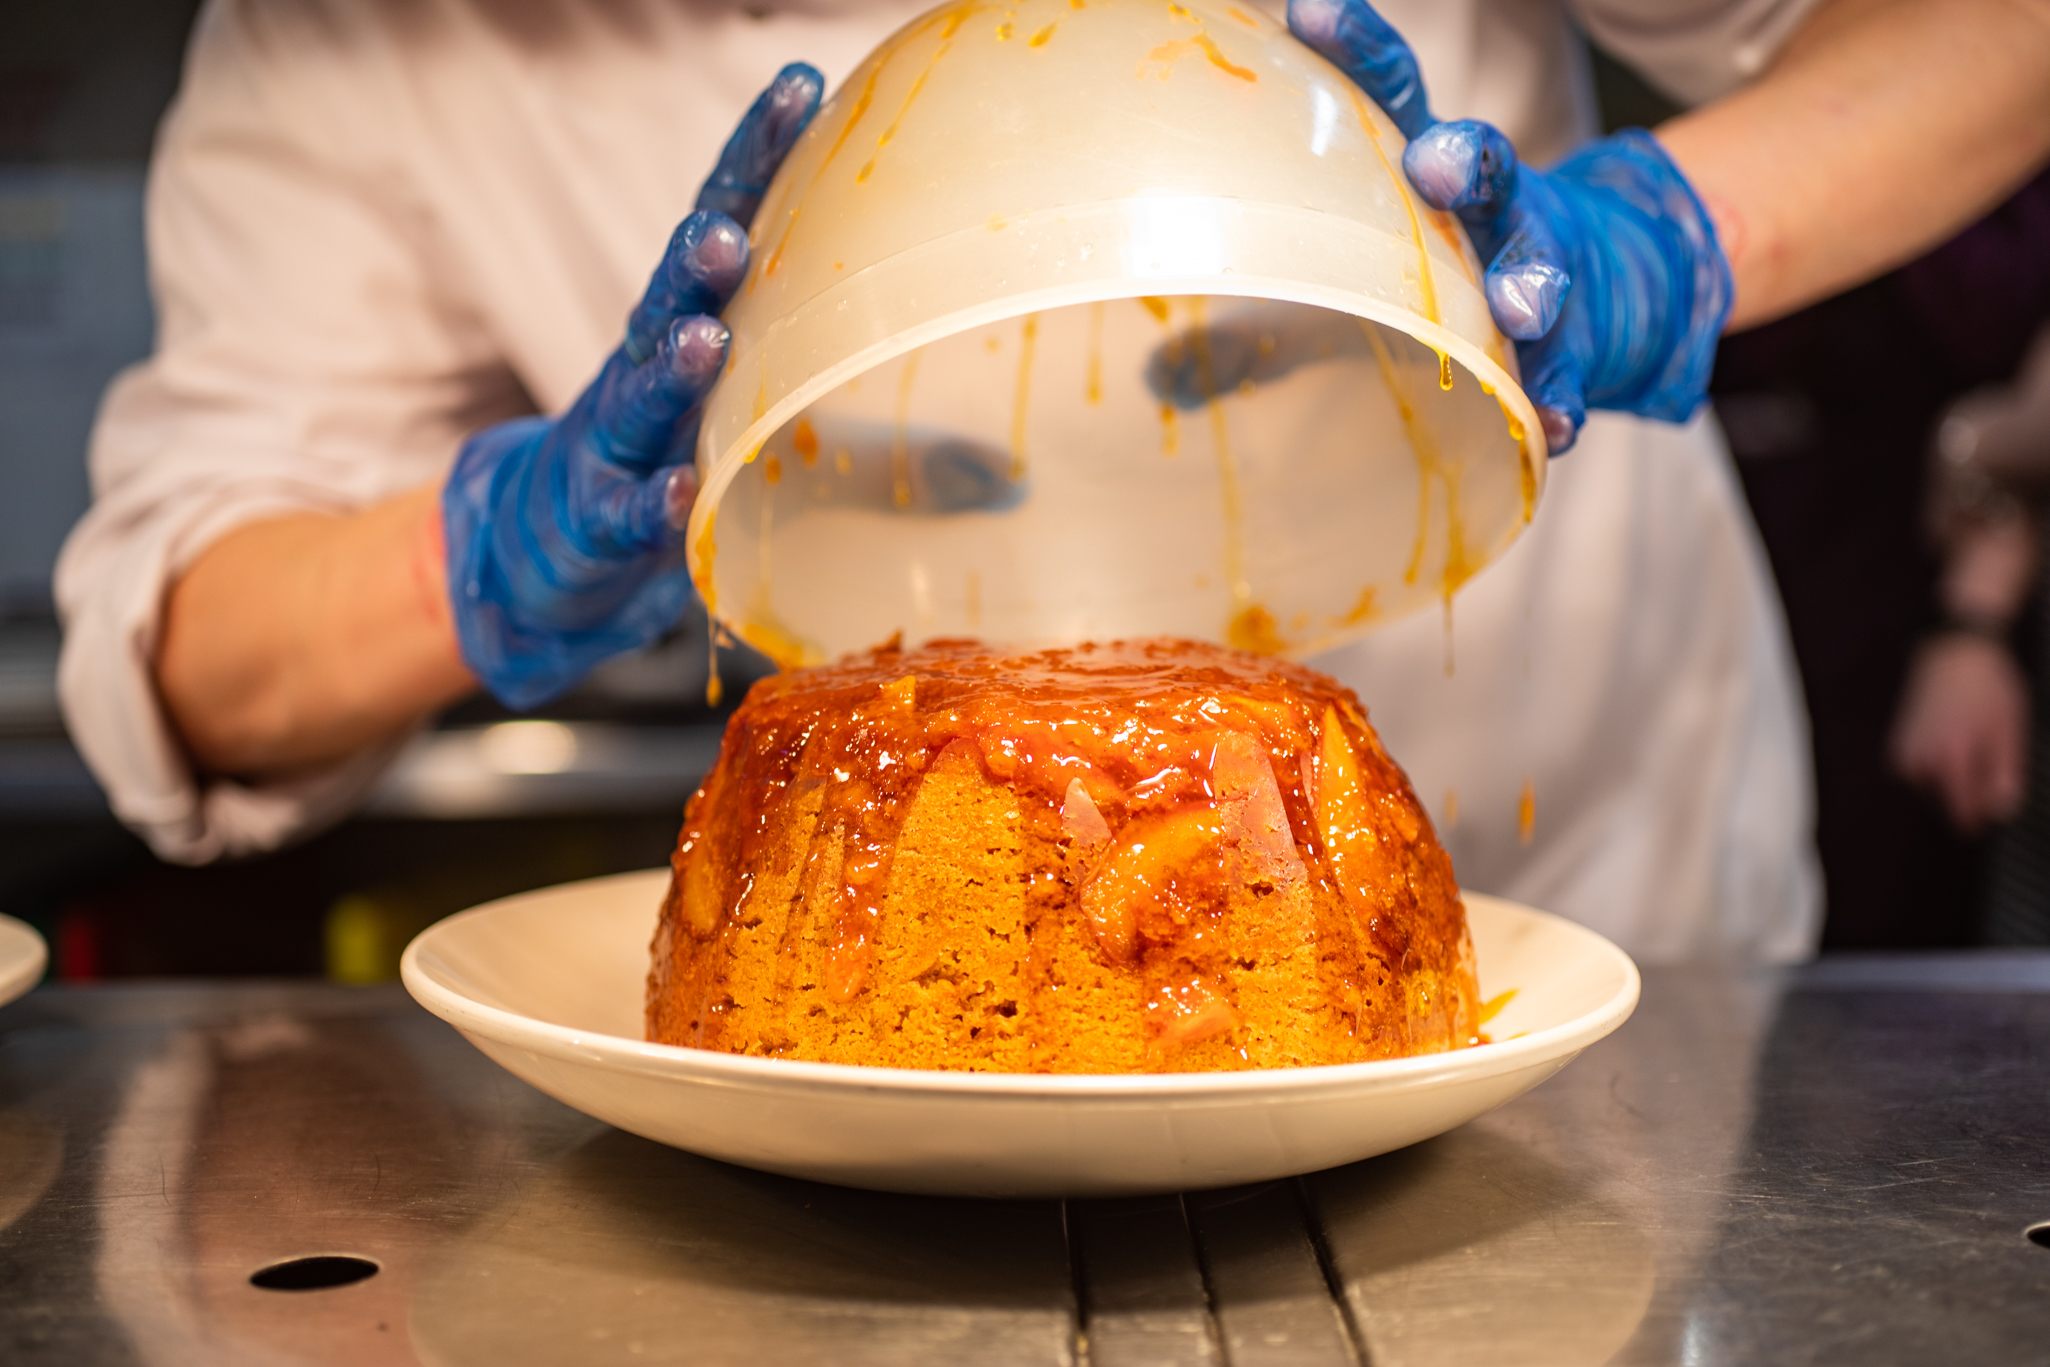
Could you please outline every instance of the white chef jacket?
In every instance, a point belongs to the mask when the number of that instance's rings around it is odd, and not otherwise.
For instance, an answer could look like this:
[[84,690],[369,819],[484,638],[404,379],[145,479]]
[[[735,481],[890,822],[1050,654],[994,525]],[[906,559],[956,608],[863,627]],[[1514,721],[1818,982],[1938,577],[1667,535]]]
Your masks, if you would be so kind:
[[[166,583],[225,530],[279,510],[349,508],[442,478],[466,432],[519,411],[563,409],[591,378],[739,113],[783,61],[804,58],[836,79],[929,0],[803,0],[769,7],[728,1],[212,0],[204,12],[152,166],[146,227],[161,329],[155,354],[109,388],[90,451],[95,502],[61,555],[56,588],[67,631],[59,688],[75,738],[121,816],[167,858],[194,861],[270,847],[342,812],[375,776],[389,750],[289,780],[256,784],[194,775],[153,690],[150,669]],[[1553,478],[1531,532],[1456,600],[1456,672],[1447,680],[1439,623],[1405,620],[1319,662],[1357,688],[1445,830],[1462,881],[1582,918],[1644,956],[1796,957],[1812,948],[1819,918],[1805,730],[1782,620],[1722,445],[1705,422],[1681,430],[1597,414]],[[1576,22],[1679,96],[1704,99],[1760,70],[1808,0],[1382,0],[1420,55],[1438,112],[1499,123],[1532,161],[1548,161],[1593,130]],[[1518,793],[1528,778],[1537,798],[1535,827],[1521,840]]]

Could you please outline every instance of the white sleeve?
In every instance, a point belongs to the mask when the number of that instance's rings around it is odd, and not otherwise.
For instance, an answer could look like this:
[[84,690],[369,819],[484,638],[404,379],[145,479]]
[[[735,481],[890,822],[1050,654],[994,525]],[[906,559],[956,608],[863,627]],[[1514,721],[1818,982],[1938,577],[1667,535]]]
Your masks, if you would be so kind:
[[1819,0],[1568,0],[1571,11],[1590,39],[1676,101],[1690,105],[1703,103],[1745,83],[1762,73]]
[[441,259],[432,221],[411,192],[390,39],[363,27],[386,6],[321,6],[321,0],[214,0],[196,27],[180,92],[160,132],[150,175],[146,228],[159,334],[153,355],[113,383],[102,402],[89,454],[94,504],[67,541],[55,572],[58,607],[65,626],[59,693],[75,743],[107,791],[113,811],[167,858],[191,863],[270,847],[342,812],[376,776],[389,751],[278,782],[240,782],[195,774],[154,691],[152,667],[166,585],[226,530],[280,511],[349,509],[441,476],[463,434],[522,402],[486,330],[460,302],[458,262]]

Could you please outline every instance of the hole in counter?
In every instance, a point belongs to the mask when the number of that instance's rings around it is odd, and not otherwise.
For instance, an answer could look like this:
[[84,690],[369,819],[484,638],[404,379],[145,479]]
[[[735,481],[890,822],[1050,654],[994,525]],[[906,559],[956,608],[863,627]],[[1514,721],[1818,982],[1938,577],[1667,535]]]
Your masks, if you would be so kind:
[[259,1269],[248,1277],[251,1284],[261,1289],[285,1292],[319,1291],[351,1285],[375,1276],[381,1269],[378,1263],[370,1259],[352,1255],[331,1254],[306,1256],[282,1260]]
[[2031,1242],[2039,1247],[2050,1248],[2050,1221],[2042,1221],[2027,1227],[2024,1232],[2026,1238]]

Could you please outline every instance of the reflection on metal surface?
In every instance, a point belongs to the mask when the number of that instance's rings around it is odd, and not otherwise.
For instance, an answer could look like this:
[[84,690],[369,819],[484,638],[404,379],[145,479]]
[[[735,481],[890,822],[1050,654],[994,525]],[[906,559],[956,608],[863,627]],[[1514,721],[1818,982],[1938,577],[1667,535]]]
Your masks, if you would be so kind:
[[478,738],[480,757],[502,774],[558,774],[575,763],[579,751],[575,729],[561,722],[546,720],[521,720],[496,723],[484,728]]
[[[997,1204],[885,1197],[744,1172],[611,1132],[513,1081],[393,990],[252,987],[42,991],[0,1013],[0,1357],[18,1364],[181,1363],[750,1363],[1234,1363],[1667,1363],[2029,1361],[2041,1358],[2047,1252],[2019,1234],[2050,1217],[2050,1101],[2039,1066],[2050,1044],[2050,959],[1958,957],[1739,977],[1713,969],[1651,971],[1637,1020],[1548,1085],[1439,1141],[1304,1181],[1130,1202]],[[350,1285],[286,1296],[251,1286],[251,1274],[288,1259],[338,1252],[375,1260],[378,1274]]]
[[62,1136],[46,1119],[24,1111],[0,1110],[0,1234],[4,1232],[41,1199],[57,1176],[63,1153]]
[[[568,812],[642,811],[679,806],[716,757],[721,728],[716,719],[656,725],[528,720],[423,732],[408,741],[362,804],[364,815],[435,820],[469,820]],[[106,798],[75,749],[63,739],[8,739],[0,750],[0,813],[38,817],[105,817]]]
[[418,1279],[408,1314],[422,1362],[453,1367],[521,1362],[608,1364],[731,1362],[1062,1362],[1071,1337],[1070,1281],[1055,1207],[894,1197],[825,1187],[743,1171],[608,1130],[500,1196]]
[[[1654,1222],[1641,1200],[1633,1208],[1602,1194],[1601,1175],[1554,1162],[1534,1146],[1476,1128],[1370,1162],[1310,1179],[1328,1247],[1372,1362],[1467,1365],[1475,1360],[1477,1343],[1495,1344],[1485,1357],[1492,1367],[1607,1362],[1637,1333],[1651,1302],[1659,1265],[1646,1234]],[[1488,1294],[1476,1295],[1475,1272],[1488,1272]],[[1553,1294],[1570,1284],[1571,1295]]]
[[717,725],[646,727],[616,723],[551,721],[535,719],[424,733],[410,741],[363,806],[368,815],[435,819],[473,819],[561,812],[677,810],[716,756],[720,733]]

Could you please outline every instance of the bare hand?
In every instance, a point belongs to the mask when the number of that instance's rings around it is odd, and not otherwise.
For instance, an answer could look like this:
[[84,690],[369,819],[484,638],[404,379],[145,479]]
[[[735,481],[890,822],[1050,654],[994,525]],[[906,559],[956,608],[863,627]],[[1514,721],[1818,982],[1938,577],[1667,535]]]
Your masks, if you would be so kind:
[[1902,777],[1936,792],[1954,824],[1967,835],[2015,816],[2025,795],[2030,703],[2026,683],[2011,654],[1997,642],[1957,632],[1934,638],[1922,647],[1912,667],[1891,743],[1893,766]]

